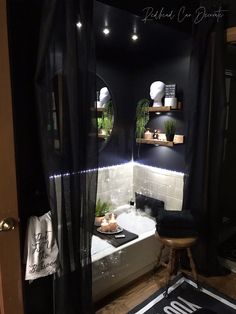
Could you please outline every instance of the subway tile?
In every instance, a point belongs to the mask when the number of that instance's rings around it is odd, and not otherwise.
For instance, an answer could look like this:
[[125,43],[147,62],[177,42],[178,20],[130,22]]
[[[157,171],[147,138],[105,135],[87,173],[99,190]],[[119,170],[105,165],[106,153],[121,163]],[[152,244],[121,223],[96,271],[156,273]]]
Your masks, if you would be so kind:
[[125,201],[127,203],[134,196],[135,192],[142,193],[142,194],[163,200],[166,204],[167,209],[181,209],[183,193],[183,175],[178,173],[163,170],[158,168],[148,167],[136,164],[129,163],[118,167],[104,168],[99,172],[98,181],[98,195],[101,195],[104,200],[110,200],[117,206],[123,205]]
[[166,197],[166,209],[169,210],[181,210],[182,208],[182,201],[171,197]]

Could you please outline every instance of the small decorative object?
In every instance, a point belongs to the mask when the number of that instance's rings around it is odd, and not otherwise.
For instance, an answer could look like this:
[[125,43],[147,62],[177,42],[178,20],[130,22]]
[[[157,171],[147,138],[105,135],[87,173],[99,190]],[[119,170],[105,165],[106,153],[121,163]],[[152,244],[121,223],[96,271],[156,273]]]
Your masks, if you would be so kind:
[[109,91],[107,87],[103,87],[102,89],[101,87],[99,98],[99,103],[101,107],[105,107],[104,106],[111,98]]
[[176,125],[174,121],[170,120],[167,120],[164,124],[165,132],[166,136],[166,140],[169,141],[173,141],[176,129]]
[[144,139],[153,139],[153,137],[154,133],[149,130],[151,129],[147,129],[144,134]]
[[97,226],[100,226],[102,221],[104,218],[105,214],[109,212],[109,210],[110,204],[106,202],[102,202],[99,198],[96,204],[95,216],[95,220],[94,224]]
[[177,98],[173,97],[174,98],[166,97],[164,100],[164,104],[165,106],[169,106],[173,108],[171,109],[176,109],[177,107]]
[[158,131],[156,129],[154,130],[153,139],[158,139]]
[[108,231],[112,232],[116,231],[118,226],[115,218],[115,216],[112,212],[111,219],[109,221],[109,226],[110,230]]
[[170,84],[165,86],[165,95],[164,104],[165,106],[169,106],[173,108],[177,108],[177,104],[176,91],[176,84]]
[[122,228],[118,226],[116,219],[116,215],[113,213],[109,213],[107,214],[106,214],[105,218],[102,219],[101,224],[101,226],[96,230],[99,232],[107,234],[115,234],[121,232],[123,230]]
[[162,102],[162,98],[164,97],[165,91],[165,84],[163,82],[159,81],[156,81],[152,83],[150,87],[150,96],[152,100],[153,98],[153,107],[159,107],[163,105]]
[[103,232],[109,232],[110,230],[109,222],[105,219],[102,219],[101,226],[100,230]]
[[175,98],[176,96],[176,84],[168,84],[166,85],[165,86],[165,97],[168,98]]
[[150,102],[148,99],[144,98],[139,101],[136,110],[136,138],[142,138],[145,131],[146,124],[148,123],[149,119],[149,110],[148,112]]
[[[123,231],[123,227],[122,229],[119,225],[116,230],[112,232],[113,231],[104,231],[106,232],[102,231],[102,227],[97,228],[97,231],[100,233],[110,235],[114,235],[122,232]],[[105,228],[106,230],[106,227]]]

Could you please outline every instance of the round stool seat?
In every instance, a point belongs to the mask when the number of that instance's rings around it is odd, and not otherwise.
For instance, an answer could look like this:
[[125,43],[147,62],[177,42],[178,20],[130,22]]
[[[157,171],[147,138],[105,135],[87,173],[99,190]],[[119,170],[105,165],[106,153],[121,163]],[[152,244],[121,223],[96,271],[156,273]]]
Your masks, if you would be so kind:
[[163,237],[161,236],[156,233],[157,238],[166,246],[176,249],[178,249],[187,248],[192,246],[196,243],[197,239],[197,237],[179,238],[175,238]]

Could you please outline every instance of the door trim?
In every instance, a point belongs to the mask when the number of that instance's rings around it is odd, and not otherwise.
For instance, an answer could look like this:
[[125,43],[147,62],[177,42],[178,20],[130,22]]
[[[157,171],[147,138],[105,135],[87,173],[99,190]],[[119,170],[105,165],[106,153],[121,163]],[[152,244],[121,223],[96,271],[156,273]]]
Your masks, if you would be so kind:
[[[0,88],[0,174],[0,221],[4,218],[11,217],[19,222],[18,209],[16,175],[14,140],[13,120],[11,86],[8,41],[7,14],[6,0],[0,0]],[[24,314],[23,305],[22,288],[21,265],[19,229],[17,225],[13,231],[0,232],[0,314],[11,314],[15,313],[20,314]]]

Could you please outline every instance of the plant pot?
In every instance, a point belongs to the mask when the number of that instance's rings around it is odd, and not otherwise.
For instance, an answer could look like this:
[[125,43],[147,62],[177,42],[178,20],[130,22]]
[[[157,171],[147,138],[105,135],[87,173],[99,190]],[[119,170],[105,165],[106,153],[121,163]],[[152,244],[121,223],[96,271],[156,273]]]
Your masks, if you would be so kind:
[[174,138],[174,136],[175,134],[166,133],[166,140],[169,141],[173,142]]
[[103,129],[99,129],[98,132],[99,135],[106,135],[106,131]]
[[149,131],[151,130],[147,129],[145,132],[143,137],[145,138],[143,139],[153,139],[153,134],[155,133]]
[[95,217],[94,224],[96,226],[101,226],[101,223],[105,216],[98,216],[100,217]]

